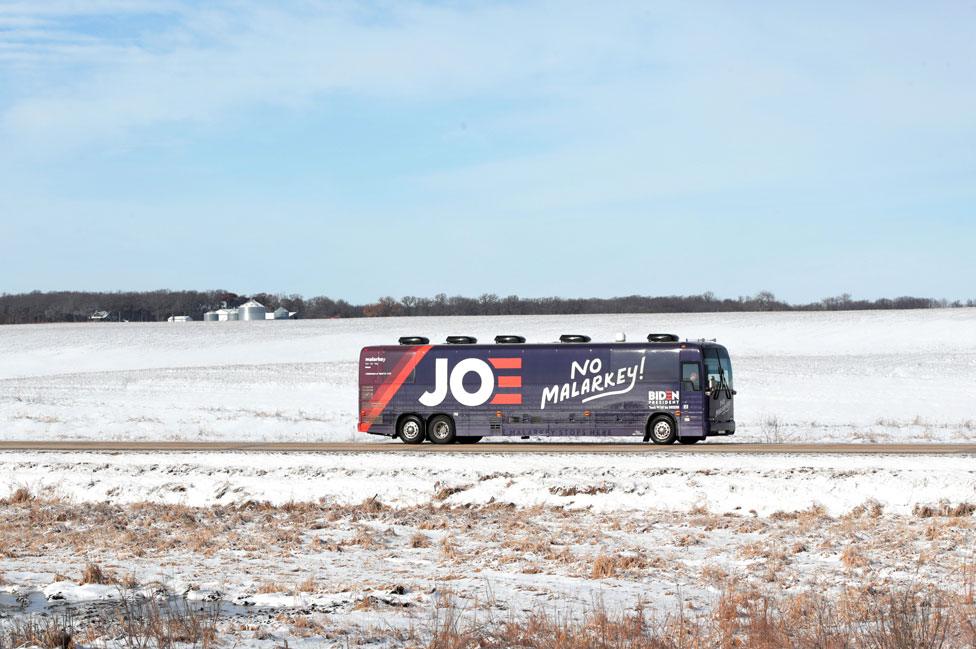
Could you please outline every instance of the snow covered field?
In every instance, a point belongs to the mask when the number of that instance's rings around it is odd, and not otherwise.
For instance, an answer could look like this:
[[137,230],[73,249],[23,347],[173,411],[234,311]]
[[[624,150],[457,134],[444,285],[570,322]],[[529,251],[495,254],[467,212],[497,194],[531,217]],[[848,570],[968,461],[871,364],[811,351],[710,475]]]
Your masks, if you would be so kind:
[[556,453],[471,455],[440,453],[376,454],[328,453],[313,454],[245,453],[106,453],[0,452],[0,496],[21,486],[74,502],[157,502],[202,507],[258,501],[279,505],[310,501],[349,506],[374,498],[393,508],[415,507],[435,501],[451,506],[512,505],[521,508],[542,507],[603,512],[660,510],[686,512],[700,507],[716,513],[741,513],[765,516],[817,507],[832,515],[844,514],[868,500],[879,502],[887,512],[908,515],[918,506],[946,502],[976,502],[976,460],[973,456],[879,455],[779,455],[761,456],[682,453],[675,455],[560,454]]
[[730,349],[735,370],[737,441],[955,441],[976,439],[976,410],[971,383],[976,369],[976,308],[887,312],[789,313],[413,318],[264,322],[186,323],[122,323],[16,326],[0,327],[0,439],[159,439],[284,441],[365,439],[354,431],[358,349],[367,344],[393,343],[402,334],[423,334],[436,341],[450,334],[471,334],[488,341],[499,333],[520,333],[533,342],[553,341],[562,333],[587,333],[597,340],[610,340],[618,330],[639,341],[649,332],[673,332],[688,338],[716,338]]
[[[218,637],[232,646],[403,646],[428,646],[433,616],[453,607],[469,619],[515,619],[540,612],[570,620],[600,605],[612,612],[632,611],[638,605],[664,617],[681,610],[691,620],[713,620],[722,600],[746,607],[772,599],[806,619],[813,597],[828,597],[831,608],[871,610],[871,599],[903,588],[964,598],[976,588],[976,462],[972,456],[807,455],[758,457],[684,453],[671,456],[522,454],[477,456],[458,454],[79,453],[9,452],[0,454],[0,518],[0,630],[39,614],[55,615],[69,606],[78,629],[94,623],[124,597],[183,598],[192,606],[214,607]],[[420,641],[403,641],[418,632]]]
[[[883,593],[914,589],[976,618],[976,460],[970,455],[834,455],[658,454],[430,454],[421,449],[399,453],[126,453],[2,452],[0,463],[0,636],[32,616],[71,609],[84,647],[116,635],[96,625],[100,610],[118,619],[120,598],[174,599],[218,610],[217,635],[228,646],[425,646],[439,623],[430,617],[454,609],[475,620],[521,619],[540,611],[568,620],[600,605],[616,613],[644,606],[665,618],[678,612],[709,625],[724,610],[758,610],[775,600],[786,628],[800,628],[816,600],[862,629]],[[399,335],[524,334],[532,341],[551,341],[563,333],[586,333],[605,341],[621,330],[633,341],[652,331],[718,339],[729,347],[735,369],[737,441],[968,441],[976,438],[972,377],[976,372],[976,309],[899,312],[444,318],[227,323],[0,326],[0,439],[378,441],[355,432],[356,362],[360,346],[394,342]]]

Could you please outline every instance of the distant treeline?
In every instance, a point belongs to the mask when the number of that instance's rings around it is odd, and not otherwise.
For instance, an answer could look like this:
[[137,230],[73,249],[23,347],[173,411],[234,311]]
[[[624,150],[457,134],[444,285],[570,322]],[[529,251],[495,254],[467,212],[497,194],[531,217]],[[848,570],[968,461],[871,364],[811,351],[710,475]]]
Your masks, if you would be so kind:
[[235,307],[252,298],[272,310],[282,306],[306,319],[402,316],[592,314],[776,311],[814,311],[912,309],[976,306],[975,300],[949,302],[939,299],[912,297],[871,300],[855,300],[846,294],[812,303],[795,305],[779,300],[770,291],[733,299],[720,299],[709,293],[687,296],[630,296],[606,298],[529,298],[484,294],[477,298],[439,294],[431,298],[407,296],[400,299],[385,296],[374,303],[359,305],[324,297],[259,293],[245,296],[222,290],[200,291],[159,291],[102,293],[73,291],[0,294],[0,324],[15,324],[88,321],[95,312],[108,312],[108,321],[160,321],[174,315],[188,315],[199,321],[205,312],[223,307]]

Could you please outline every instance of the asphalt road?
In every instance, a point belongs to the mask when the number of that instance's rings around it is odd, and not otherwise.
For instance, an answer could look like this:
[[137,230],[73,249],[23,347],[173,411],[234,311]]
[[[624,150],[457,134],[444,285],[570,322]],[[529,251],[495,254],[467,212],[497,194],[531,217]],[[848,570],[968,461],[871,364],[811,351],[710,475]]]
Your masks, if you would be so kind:
[[84,441],[0,441],[0,451],[119,452],[276,452],[299,453],[437,453],[512,454],[535,453],[589,454],[597,453],[618,454],[651,454],[706,453],[729,454],[838,454],[963,455],[976,455],[976,444],[764,444],[709,442],[687,445],[660,446],[649,443],[482,442],[474,444],[435,445],[431,444],[409,445],[393,440],[372,442],[296,442],[262,443],[247,442],[121,441],[102,442]]

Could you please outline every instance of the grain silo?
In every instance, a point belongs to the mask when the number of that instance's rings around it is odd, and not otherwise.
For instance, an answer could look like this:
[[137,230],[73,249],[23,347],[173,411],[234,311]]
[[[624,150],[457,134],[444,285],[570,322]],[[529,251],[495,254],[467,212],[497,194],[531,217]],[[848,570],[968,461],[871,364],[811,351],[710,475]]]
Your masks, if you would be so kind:
[[265,306],[254,300],[249,300],[249,301],[238,307],[239,320],[245,320],[249,321],[254,320],[265,320],[266,318],[267,310]]
[[208,322],[215,322],[219,320],[219,316],[217,311],[207,311],[204,315],[203,321]]
[[290,314],[288,310],[284,307],[280,307],[274,311],[273,316],[275,320],[285,320],[290,318]]

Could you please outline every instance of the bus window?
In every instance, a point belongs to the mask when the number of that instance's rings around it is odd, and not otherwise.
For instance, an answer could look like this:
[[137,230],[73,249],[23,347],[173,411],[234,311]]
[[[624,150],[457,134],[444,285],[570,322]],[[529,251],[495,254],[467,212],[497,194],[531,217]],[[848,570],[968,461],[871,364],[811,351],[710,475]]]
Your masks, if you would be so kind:
[[725,349],[719,349],[718,352],[720,365],[724,373],[724,376],[727,384],[730,389],[734,389],[733,384],[733,379],[731,363],[728,353]]
[[707,384],[710,390],[721,385],[722,371],[717,349],[713,347],[703,349],[703,354],[707,378]]
[[[678,362],[679,358],[677,349],[673,350],[650,350],[645,355],[645,363],[643,380],[652,383],[672,383],[678,371]],[[639,363],[639,355],[637,359]]]
[[682,390],[691,391],[701,391],[701,386],[699,364],[695,362],[684,362],[682,365]]

